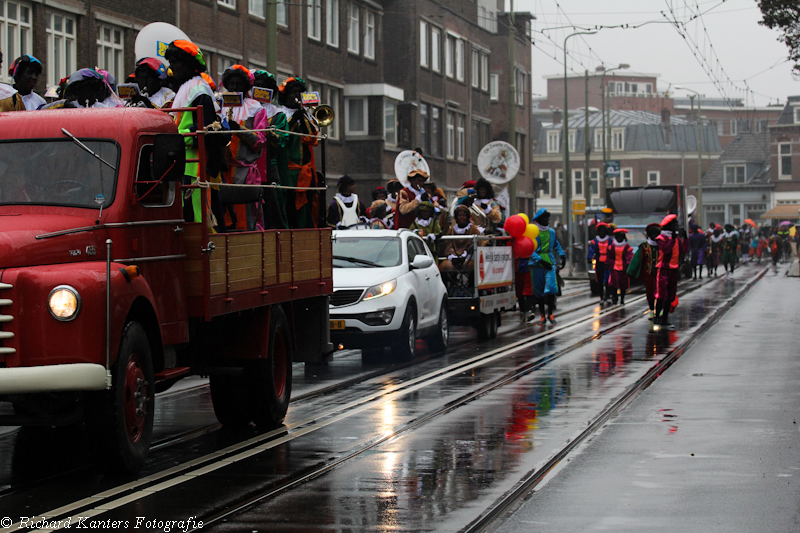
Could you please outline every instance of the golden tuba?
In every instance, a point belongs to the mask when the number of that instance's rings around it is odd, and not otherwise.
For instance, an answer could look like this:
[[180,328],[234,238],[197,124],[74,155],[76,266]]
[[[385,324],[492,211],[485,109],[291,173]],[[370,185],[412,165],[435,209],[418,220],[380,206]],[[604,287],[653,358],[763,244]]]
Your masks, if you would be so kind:
[[328,105],[319,105],[314,109],[313,114],[315,119],[321,127],[326,127],[330,125],[333,121],[335,117],[334,111],[332,107]]

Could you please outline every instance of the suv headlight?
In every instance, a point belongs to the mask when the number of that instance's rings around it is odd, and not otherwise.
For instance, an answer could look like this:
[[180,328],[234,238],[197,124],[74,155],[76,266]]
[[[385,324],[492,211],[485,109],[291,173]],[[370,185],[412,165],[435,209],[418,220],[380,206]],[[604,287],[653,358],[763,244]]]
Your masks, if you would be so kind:
[[363,301],[367,301],[390,294],[396,289],[397,284],[396,280],[392,280],[387,282],[372,286],[373,287],[368,288],[363,298]]
[[50,293],[48,299],[48,306],[51,313],[54,318],[60,321],[66,321],[73,320],[77,315],[81,306],[81,300],[78,291],[73,287],[66,285],[61,285],[54,288]]

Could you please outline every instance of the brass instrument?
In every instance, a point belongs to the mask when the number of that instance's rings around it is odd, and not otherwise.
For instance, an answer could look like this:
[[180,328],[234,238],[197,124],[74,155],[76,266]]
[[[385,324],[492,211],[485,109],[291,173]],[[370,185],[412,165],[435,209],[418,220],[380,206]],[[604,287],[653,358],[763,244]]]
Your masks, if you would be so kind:
[[488,223],[488,219],[482,209],[478,206],[473,203],[470,207],[469,205],[470,217],[474,225],[482,227],[487,227]]
[[322,127],[326,127],[330,125],[333,121],[335,117],[334,111],[332,107],[328,105],[320,105],[314,108],[313,115],[318,124]]

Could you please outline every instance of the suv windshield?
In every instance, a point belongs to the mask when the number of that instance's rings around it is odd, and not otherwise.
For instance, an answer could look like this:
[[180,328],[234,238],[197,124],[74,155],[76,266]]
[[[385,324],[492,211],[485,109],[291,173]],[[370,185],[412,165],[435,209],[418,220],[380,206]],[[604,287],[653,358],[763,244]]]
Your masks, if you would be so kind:
[[392,267],[400,265],[402,260],[401,247],[401,239],[396,237],[371,238],[367,237],[347,237],[337,236],[333,241],[333,267],[338,268],[359,268]]
[[[116,180],[116,172],[76,144],[70,138],[63,139],[41,139],[0,143],[0,205],[48,205],[99,208],[97,197],[105,208],[113,201]],[[83,144],[104,160],[118,167],[119,147],[112,141],[80,140]]]

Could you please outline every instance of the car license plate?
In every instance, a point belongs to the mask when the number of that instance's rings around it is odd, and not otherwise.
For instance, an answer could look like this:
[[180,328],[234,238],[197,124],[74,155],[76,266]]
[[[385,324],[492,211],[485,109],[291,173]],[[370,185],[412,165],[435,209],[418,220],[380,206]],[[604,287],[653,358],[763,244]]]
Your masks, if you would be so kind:
[[345,320],[330,320],[330,329],[333,330],[344,330],[345,328]]

